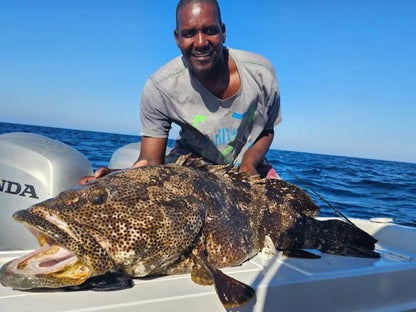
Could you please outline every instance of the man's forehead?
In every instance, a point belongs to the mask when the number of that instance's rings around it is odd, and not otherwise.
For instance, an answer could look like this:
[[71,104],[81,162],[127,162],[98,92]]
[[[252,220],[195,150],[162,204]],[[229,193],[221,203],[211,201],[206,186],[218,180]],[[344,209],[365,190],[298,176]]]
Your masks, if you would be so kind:
[[196,5],[192,6],[192,14],[195,15],[199,15],[201,12],[201,6],[198,4],[194,4]]
[[219,13],[215,5],[208,3],[201,2],[203,3],[191,3],[182,8],[178,12],[178,21],[180,26],[187,25],[193,21],[198,20],[202,20],[200,19],[207,20],[213,17],[215,18],[216,23],[219,23]]

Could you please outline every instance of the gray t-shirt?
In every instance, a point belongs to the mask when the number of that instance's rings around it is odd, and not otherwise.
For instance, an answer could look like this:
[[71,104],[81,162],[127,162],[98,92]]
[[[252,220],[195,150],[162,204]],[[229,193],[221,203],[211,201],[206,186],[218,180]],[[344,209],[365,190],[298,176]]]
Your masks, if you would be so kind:
[[271,130],[281,121],[280,106],[280,97],[275,70],[272,64],[262,56],[249,52],[228,48],[229,54],[236,63],[241,81],[241,89],[229,99],[219,99],[200,84],[190,71],[185,60],[181,56],[174,59],[162,67],[151,76],[146,83],[142,94],[140,106],[140,115],[142,126],[141,135],[157,138],[167,138],[172,122],[181,127],[180,135],[175,144],[176,149],[187,153],[191,152],[197,157],[201,156],[208,162],[219,164],[239,164],[245,152],[255,141],[263,130]]

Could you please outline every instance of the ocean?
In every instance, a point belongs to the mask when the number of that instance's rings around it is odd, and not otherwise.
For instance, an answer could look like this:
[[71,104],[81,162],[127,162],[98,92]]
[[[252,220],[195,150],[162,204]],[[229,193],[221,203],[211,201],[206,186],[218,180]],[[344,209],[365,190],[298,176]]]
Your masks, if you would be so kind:
[[[320,216],[338,216],[333,208],[338,210],[347,217],[369,218],[378,217],[390,218],[409,225],[416,225],[416,164],[328,155],[297,152],[271,149],[266,156],[282,179],[297,185],[306,190],[321,208]],[[39,134],[63,142],[76,149],[87,157],[94,169],[100,166],[107,166],[112,154],[119,148],[127,144],[140,141],[138,136],[46,127],[5,123],[0,122],[0,134],[11,132],[29,132]],[[169,140],[169,145],[173,146],[173,141]]]

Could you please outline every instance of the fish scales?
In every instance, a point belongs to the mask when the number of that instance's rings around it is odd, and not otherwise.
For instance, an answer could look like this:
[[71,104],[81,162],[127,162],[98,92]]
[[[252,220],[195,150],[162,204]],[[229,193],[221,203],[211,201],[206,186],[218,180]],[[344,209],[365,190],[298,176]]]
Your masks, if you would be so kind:
[[[56,197],[15,213],[13,217],[31,229],[43,247],[36,253],[25,258],[11,261],[0,270],[0,280],[4,285],[17,288],[58,287],[82,284],[88,278],[110,271],[119,271],[133,277],[192,272],[192,279],[199,284],[214,284],[220,299],[225,307],[242,304],[254,296],[254,292],[250,287],[223,274],[218,268],[239,265],[259,252],[265,245],[266,237],[270,238],[279,250],[292,251],[302,248],[316,248],[328,253],[366,257],[378,257],[374,250],[375,239],[357,228],[340,220],[318,221],[314,218],[319,214],[319,208],[303,190],[285,181],[273,179],[269,180],[251,177],[234,167],[205,165],[187,156],[179,159],[176,164],[144,167],[117,172],[62,193]],[[36,265],[43,268],[42,255],[49,246],[54,251],[69,255],[64,259],[73,259],[68,275],[72,278],[57,278],[57,272],[65,272],[65,264],[58,260],[49,267],[47,273],[34,272]],[[36,264],[29,267],[26,263],[31,261]]]

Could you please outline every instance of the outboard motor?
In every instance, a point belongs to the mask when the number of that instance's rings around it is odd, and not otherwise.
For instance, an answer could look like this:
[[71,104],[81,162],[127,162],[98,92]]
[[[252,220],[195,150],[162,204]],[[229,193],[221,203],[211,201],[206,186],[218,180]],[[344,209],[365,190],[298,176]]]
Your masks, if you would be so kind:
[[[139,142],[135,143],[131,143],[124,146],[116,150],[113,154],[110,160],[108,167],[111,169],[123,169],[130,168],[135,162],[140,154],[141,144],[142,143]],[[170,152],[171,148],[167,147],[166,151],[167,155]]]
[[0,250],[11,249],[31,249],[39,247],[37,241],[23,226],[12,220],[12,215],[15,211],[27,208],[32,205],[57,195],[61,192],[74,187],[82,176],[93,175],[92,165],[80,152],[61,142],[50,139],[46,137],[30,133],[7,133],[0,136]]

